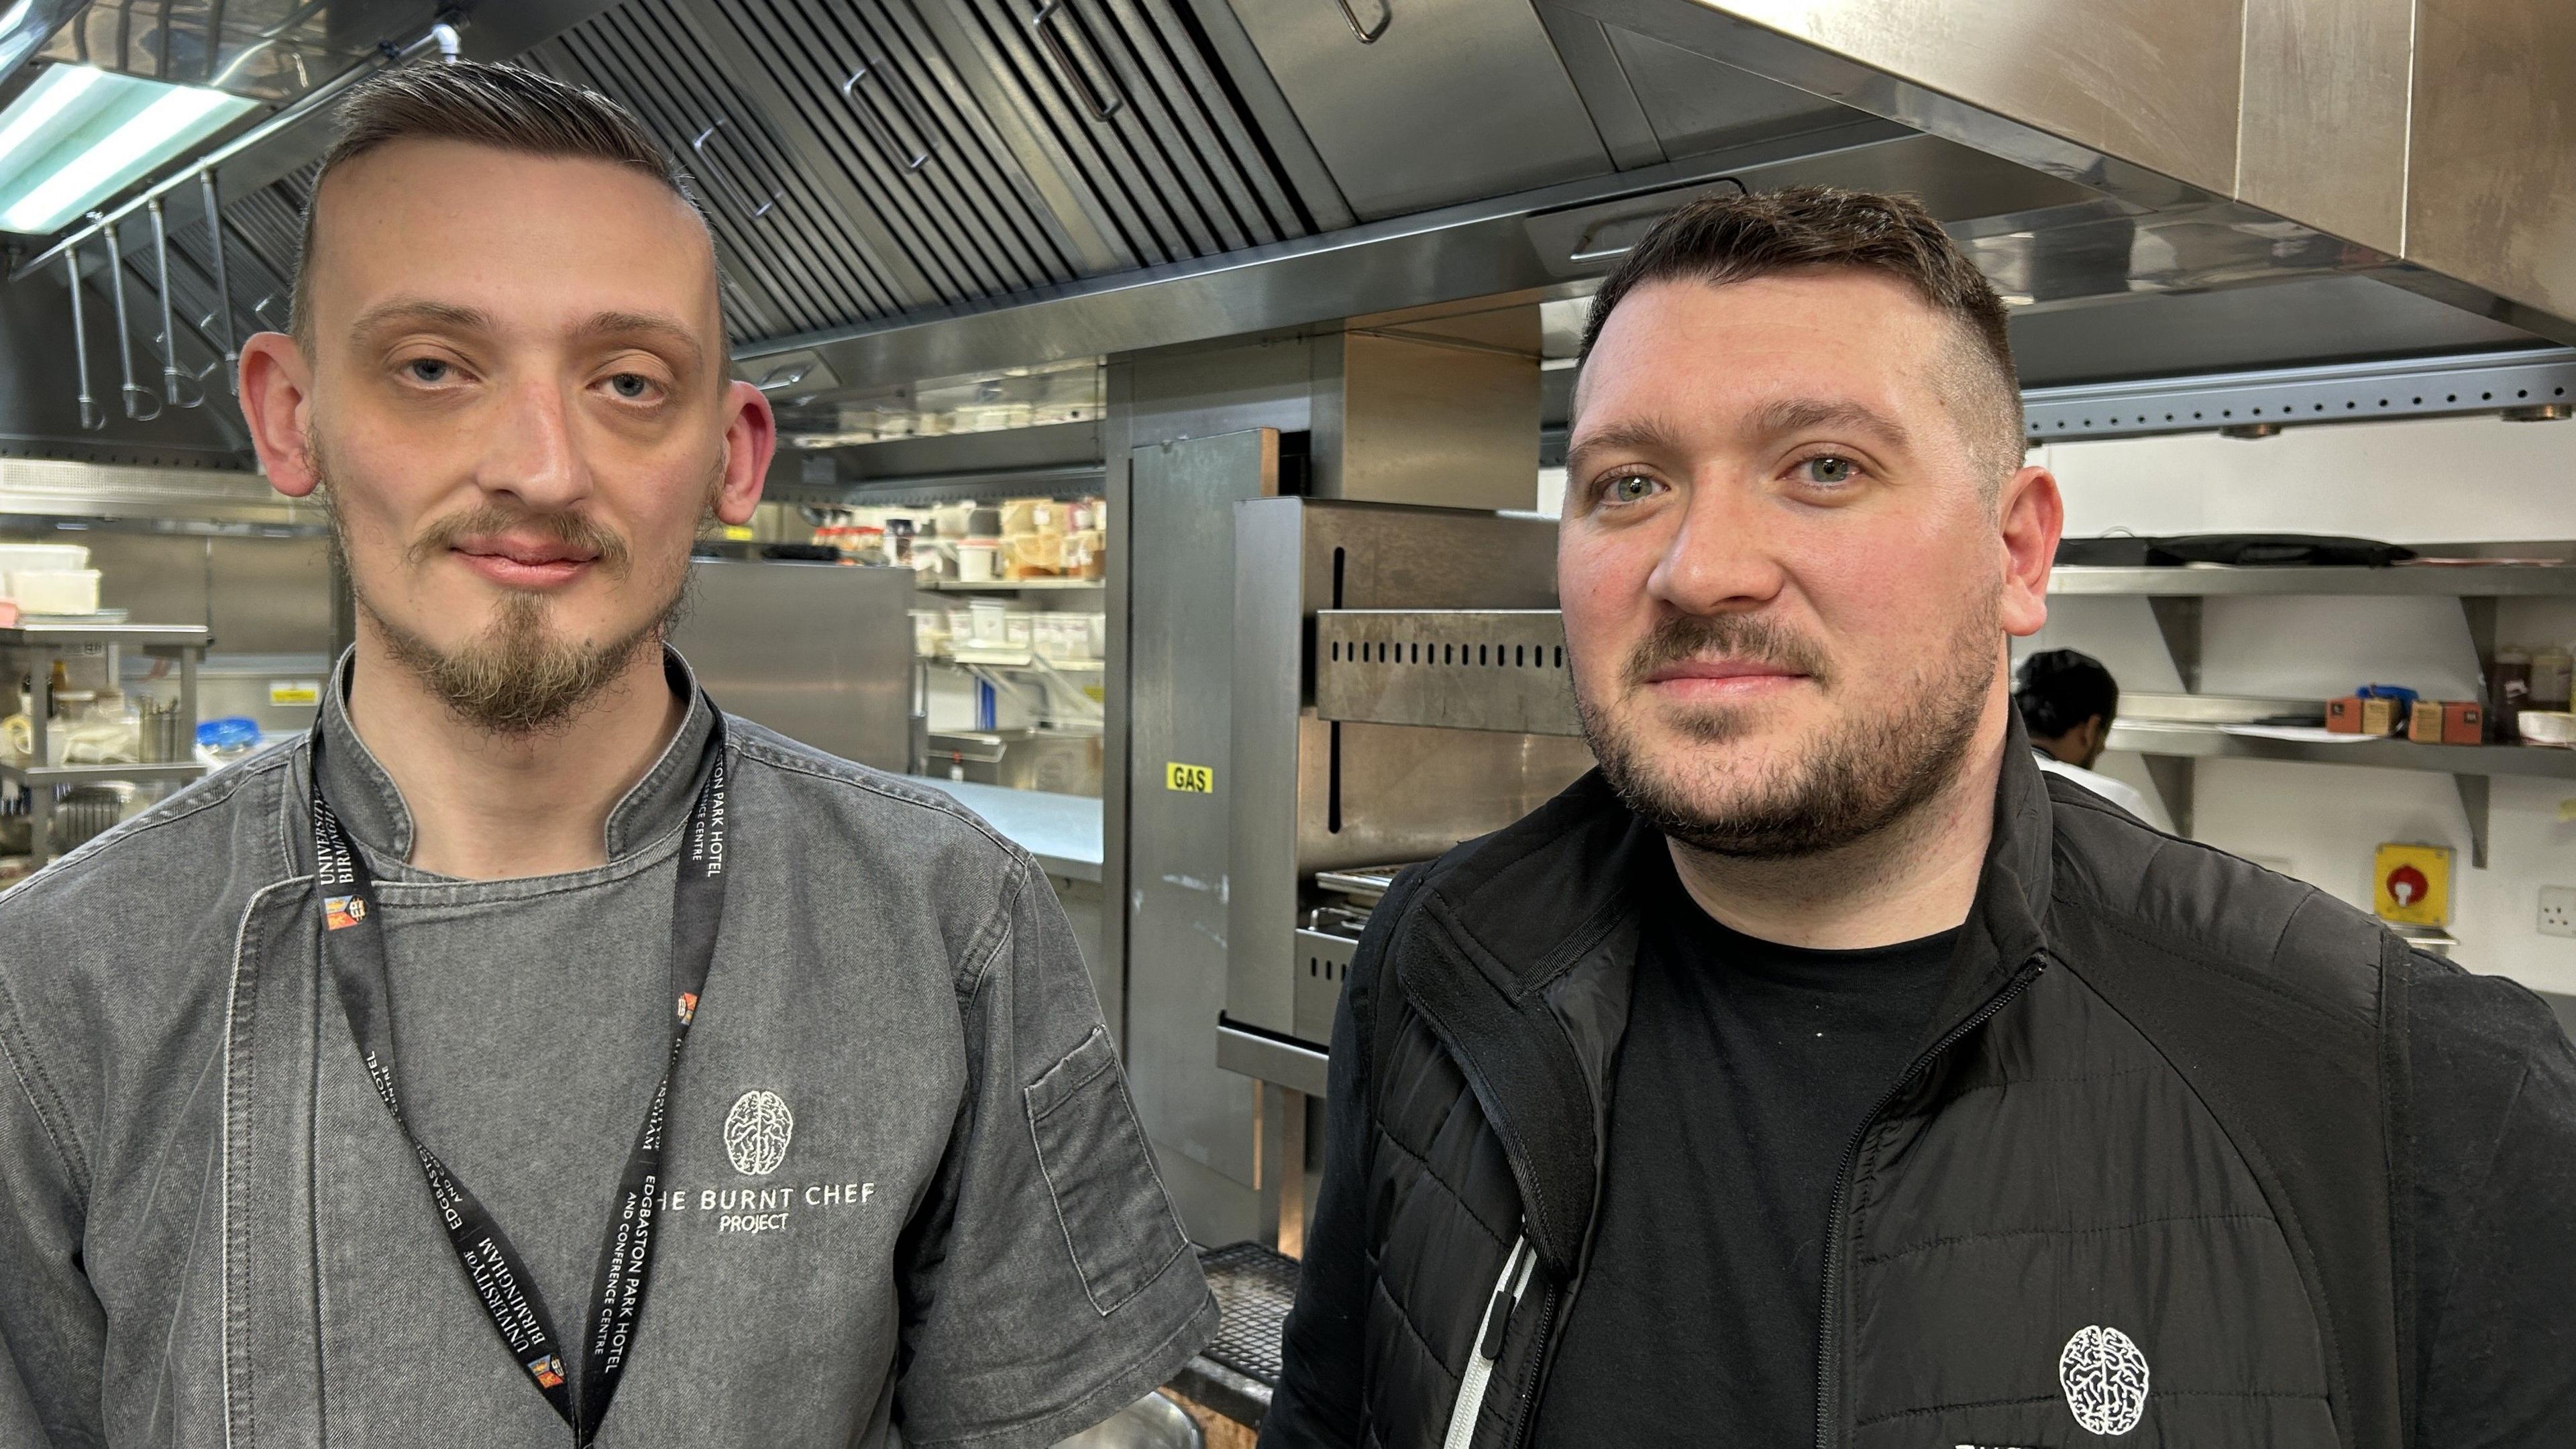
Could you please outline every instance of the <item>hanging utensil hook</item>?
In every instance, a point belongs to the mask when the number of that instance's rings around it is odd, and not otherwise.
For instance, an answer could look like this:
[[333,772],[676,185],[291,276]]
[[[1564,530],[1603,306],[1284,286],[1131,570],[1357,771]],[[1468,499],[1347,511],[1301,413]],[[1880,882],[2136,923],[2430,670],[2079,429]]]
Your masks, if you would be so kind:
[[239,393],[238,367],[239,349],[235,322],[229,299],[226,253],[215,175],[211,167],[199,174],[201,196],[208,226],[216,305],[214,317],[219,327],[223,362],[229,390],[236,397]]
[[121,381],[120,393],[125,414],[130,420],[149,421],[161,415],[163,404],[159,397],[136,381],[132,356],[130,319],[119,233],[121,222],[121,218],[109,221],[100,228],[109,256],[109,287],[114,306]]
[[82,429],[90,431],[102,430],[107,422],[103,410],[91,391],[82,284],[78,249],[75,245],[64,253],[69,276],[71,315],[78,389],[79,422]]
[[200,380],[179,365],[171,289],[166,216],[161,198],[153,197],[148,204],[158,279],[157,288],[161,322],[160,346],[162,357],[163,399],[170,405],[186,409],[200,407],[205,399]]

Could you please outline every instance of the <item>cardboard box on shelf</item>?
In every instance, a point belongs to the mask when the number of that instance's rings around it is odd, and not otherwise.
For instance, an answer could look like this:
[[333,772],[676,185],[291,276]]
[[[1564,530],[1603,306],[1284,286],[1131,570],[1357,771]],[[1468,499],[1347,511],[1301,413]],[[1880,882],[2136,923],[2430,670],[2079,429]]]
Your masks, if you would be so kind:
[[2336,733],[2363,733],[2362,708],[2364,701],[2354,695],[2328,700],[2326,704],[2326,729]]
[[2445,702],[2442,706],[2442,742],[2450,744],[2475,745],[2484,743],[2486,738],[2486,716],[2482,705],[2475,701]]

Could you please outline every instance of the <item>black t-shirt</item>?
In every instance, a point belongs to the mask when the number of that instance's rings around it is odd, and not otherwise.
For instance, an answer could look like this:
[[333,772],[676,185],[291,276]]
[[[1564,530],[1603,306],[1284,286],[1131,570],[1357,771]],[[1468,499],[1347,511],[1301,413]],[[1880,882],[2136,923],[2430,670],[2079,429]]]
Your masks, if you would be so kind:
[[1629,1022],[1617,1059],[1600,1214],[1590,1263],[1556,1349],[1534,1435],[1542,1449],[1613,1445],[1798,1444],[1811,1436],[1824,1232],[1839,1162],[1863,1121],[1909,1065],[1943,993],[1959,932],[1868,950],[1810,950],[1782,946],[1734,932],[1707,917],[1667,875],[1647,913]]

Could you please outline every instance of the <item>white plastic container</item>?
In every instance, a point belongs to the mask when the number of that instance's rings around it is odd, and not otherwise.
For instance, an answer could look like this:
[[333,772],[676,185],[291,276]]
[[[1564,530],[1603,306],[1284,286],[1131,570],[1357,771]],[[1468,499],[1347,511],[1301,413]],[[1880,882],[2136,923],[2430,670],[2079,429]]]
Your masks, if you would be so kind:
[[998,539],[970,539],[962,540],[957,546],[958,576],[961,582],[984,583],[996,581],[999,576],[1001,548]]
[[971,606],[971,633],[973,646],[981,648],[999,648],[1008,646],[1007,609],[1002,600],[974,600]]
[[101,572],[85,569],[22,569],[8,573],[6,595],[18,603],[23,613],[34,615],[85,615],[99,612]]
[[76,571],[90,568],[90,550],[84,545],[59,544],[0,543],[0,577],[16,571]]

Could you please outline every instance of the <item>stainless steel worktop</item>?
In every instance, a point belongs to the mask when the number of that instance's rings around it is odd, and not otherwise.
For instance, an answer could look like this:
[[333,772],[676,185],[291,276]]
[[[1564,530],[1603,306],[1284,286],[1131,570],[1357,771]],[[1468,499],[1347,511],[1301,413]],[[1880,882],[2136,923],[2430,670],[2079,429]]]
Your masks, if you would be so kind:
[[910,776],[913,781],[948,794],[1034,856],[1049,876],[1095,882],[1100,880],[1103,851],[1102,802],[1096,798],[1022,790],[922,776]]

